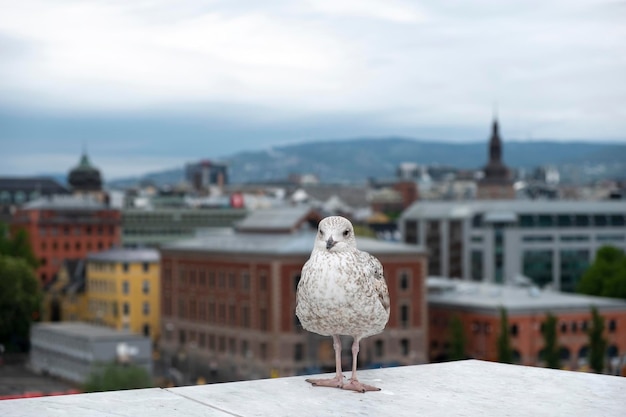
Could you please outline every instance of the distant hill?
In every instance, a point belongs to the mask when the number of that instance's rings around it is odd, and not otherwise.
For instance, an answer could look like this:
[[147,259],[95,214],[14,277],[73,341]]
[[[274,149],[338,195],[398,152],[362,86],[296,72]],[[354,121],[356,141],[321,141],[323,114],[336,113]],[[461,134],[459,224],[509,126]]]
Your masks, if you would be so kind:
[[[291,173],[314,173],[324,182],[362,182],[369,178],[392,178],[399,164],[403,162],[415,162],[421,164],[449,166],[466,169],[481,168],[487,161],[487,142],[463,143],[449,143],[393,138],[357,139],[320,141],[275,147],[267,151],[241,152],[224,159],[229,165],[230,183],[258,182],[284,179]],[[544,141],[540,142],[517,142],[505,141],[503,147],[503,160],[509,167],[530,169],[544,165],[554,165],[566,172],[592,166],[606,178],[626,178],[626,144],[569,143]],[[159,184],[179,182],[183,177],[183,167],[155,173],[147,174],[141,179],[147,179]],[[121,186],[139,182],[139,177],[112,181],[108,185]]]

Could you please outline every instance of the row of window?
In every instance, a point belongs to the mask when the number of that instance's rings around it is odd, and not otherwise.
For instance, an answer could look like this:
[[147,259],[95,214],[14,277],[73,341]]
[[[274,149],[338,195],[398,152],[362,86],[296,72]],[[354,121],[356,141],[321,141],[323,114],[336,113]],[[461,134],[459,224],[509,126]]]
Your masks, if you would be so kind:
[[[196,345],[198,348],[218,353],[228,353],[232,355],[238,355],[248,358],[252,356],[254,351],[258,352],[259,358],[263,360],[268,359],[268,343],[244,340],[239,340],[234,337],[229,337],[201,331],[179,329],[178,334],[178,343],[182,345],[188,343]],[[293,360],[298,362],[306,359],[306,348],[304,343],[295,343],[293,346]],[[379,339],[374,342],[373,353],[374,358],[381,359],[385,356],[385,342]],[[404,338],[399,341],[400,352],[404,356],[409,356],[411,351],[410,339]],[[165,335],[165,339],[170,342],[173,342],[175,332],[166,330]]]
[[48,242],[45,241],[41,243],[40,247],[43,252],[48,251],[48,247],[53,251],[57,251],[62,247],[65,252],[72,250],[80,251],[84,249],[89,250],[93,250],[97,248],[99,250],[103,250],[106,248],[111,248],[115,245],[111,242],[107,243],[103,241],[92,242],[92,241],[83,242],[83,241],[68,242],[64,242],[62,246],[56,241],[52,241],[49,246],[48,245]]
[[[96,317],[101,318],[105,316],[111,315],[116,319],[119,315],[119,303],[116,301],[93,300],[93,299],[89,301],[89,307],[88,307],[92,317]],[[121,303],[123,316],[129,316],[131,313],[131,304],[128,302]],[[151,311],[151,307],[150,302],[144,301],[142,304],[142,315],[150,315]]]
[[[88,280],[88,291],[91,293],[102,293],[115,294],[117,291],[116,284],[116,280],[106,279],[92,279],[94,278]],[[131,282],[125,279],[122,283],[121,293],[128,296],[131,292]],[[143,294],[147,295],[150,293],[150,289],[151,285],[149,280],[143,280],[141,290]]]
[[[235,271],[229,270],[207,270],[203,268],[198,269],[181,266],[178,268],[177,283],[183,288],[210,288],[229,289],[233,290],[238,288],[245,291],[249,291],[251,287],[250,272],[247,270],[241,270],[238,275]],[[165,285],[173,285],[173,277],[172,271],[169,267],[163,267],[163,281]],[[267,290],[268,284],[268,277],[266,272],[262,271],[259,275],[259,290],[263,291]]]
[[[626,235],[622,234],[599,234],[595,236],[585,235],[562,235],[558,237],[561,242],[587,242],[594,238],[599,242],[620,242],[626,240]],[[530,235],[522,237],[522,241],[527,242],[553,242],[556,237],[549,235]]]
[[[558,325],[558,329],[562,334],[583,332],[587,332],[589,328],[589,321],[585,320],[580,321],[560,322]],[[472,321],[470,330],[475,334],[490,334],[493,330],[491,325],[488,321]],[[435,316],[431,320],[431,326],[436,327],[446,327],[450,326],[449,319]],[[609,333],[615,333],[617,330],[617,319],[608,319],[607,329]],[[509,329],[511,336],[516,337],[519,333],[519,325],[515,323],[510,325]],[[540,331],[545,326],[545,322],[540,323]]]
[[43,226],[39,228],[39,236],[58,236],[62,235],[67,236],[73,235],[74,236],[80,236],[85,235],[90,236],[93,234],[102,235],[107,234],[112,236],[115,235],[116,226],[112,225],[105,227],[101,225],[96,227],[88,226],[80,227],[82,226]]
[[[179,300],[176,313],[178,318],[186,320],[222,325],[237,326],[247,328],[252,327],[252,319],[250,307],[246,305],[241,305],[232,303],[208,301],[200,300],[202,301],[191,300],[187,303],[183,300]],[[258,329],[265,331],[269,330],[269,320],[267,308],[261,307],[258,311]],[[172,316],[174,311],[171,298],[166,295],[163,299],[163,316]]]

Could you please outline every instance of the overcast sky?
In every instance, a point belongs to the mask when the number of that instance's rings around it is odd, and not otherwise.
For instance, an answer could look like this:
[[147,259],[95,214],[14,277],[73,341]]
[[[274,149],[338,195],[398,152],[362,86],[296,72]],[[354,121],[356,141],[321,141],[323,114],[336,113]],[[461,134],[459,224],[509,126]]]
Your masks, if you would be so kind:
[[496,106],[504,140],[565,140],[626,141],[626,1],[579,0],[471,1],[321,0],[301,1],[113,0],[0,0],[0,175],[30,175],[49,172],[66,172],[77,163],[84,145],[107,179],[173,167],[198,158],[219,158],[238,151],[318,139],[394,136],[451,141],[486,141]]

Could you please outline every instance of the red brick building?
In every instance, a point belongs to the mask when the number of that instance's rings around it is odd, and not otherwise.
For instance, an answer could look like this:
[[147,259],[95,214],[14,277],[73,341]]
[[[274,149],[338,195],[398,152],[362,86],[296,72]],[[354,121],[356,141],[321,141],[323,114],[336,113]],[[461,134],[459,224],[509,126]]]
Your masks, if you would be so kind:
[[[302,267],[310,255],[314,240],[317,217],[302,209],[284,209],[269,211],[257,211],[244,221],[239,230],[212,233],[190,240],[178,242],[162,248],[162,311],[163,335],[161,346],[164,351],[193,358],[192,377],[204,376],[203,366],[218,374],[220,379],[246,379],[297,374],[329,369],[334,371],[334,356],[331,338],[319,336],[303,330],[295,315],[295,294]],[[377,256],[383,264],[392,302],[390,320],[384,333],[363,339],[359,356],[360,366],[426,363],[426,338],[425,259],[421,250],[413,246],[387,243],[364,238],[357,238],[358,247]],[[344,341],[344,367],[350,368],[350,341],[348,337]]]
[[84,258],[88,253],[108,249],[121,243],[121,218],[120,211],[109,207],[91,198],[84,196],[51,196],[30,202],[16,212],[12,220],[11,230],[25,229],[29,236],[33,251],[41,263],[36,273],[43,285],[51,281],[57,273],[65,259],[77,259]]
[[610,369],[612,360],[624,363],[626,356],[626,301],[600,297],[595,297],[540,290],[535,287],[527,288],[433,278],[428,279],[429,340],[429,356],[432,361],[445,360],[449,358],[452,335],[452,322],[456,316],[462,324],[466,355],[472,358],[494,361],[498,359],[497,342],[500,332],[500,308],[504,307],[507,312],[511,344],[516,362],[524,365],[539,366],[545,365],[543,357],[544,340],[540,330],[548,312],[557,317],[557,338],[560,349],[560,366],[566,369],[587,368],[589,350],[587,330],[591,322],[591,306],[595,306],[605,321],[605,337],[607,341],[606,362],[608,372],[618,372]]

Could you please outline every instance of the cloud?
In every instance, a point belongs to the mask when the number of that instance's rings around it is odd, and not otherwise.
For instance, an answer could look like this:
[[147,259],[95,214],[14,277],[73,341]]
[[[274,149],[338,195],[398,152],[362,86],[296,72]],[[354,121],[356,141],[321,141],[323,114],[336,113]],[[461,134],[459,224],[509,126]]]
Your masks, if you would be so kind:
[[[624,7],[612,1],[578,0],[503,2],[494,0],[423,2],[369,0],[251,1],[157,0],[129,1],[121,0],[0,0],[0,114],[11,128],[0,129],[0,141],[11,144],[44,143],[46,138],[56,138],[56,146],[95,137],[121,149],[130,141],[158,159],[158,152],[171,152],[171,141],[194,147],[206,135],[224,138],[230,150],[300,139],[392,134],[448,140],[475,140],[477,133],[487,129],[496,102],[504,138],[626,139],[626,82]],[[0,166],[14,156],[13,150],[0,157]],[[154,152],[146,145],[154,137]],[[226,152],[226,145],[215,145]]]

